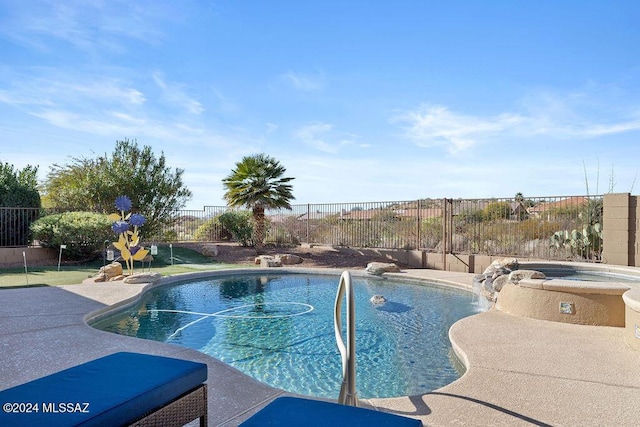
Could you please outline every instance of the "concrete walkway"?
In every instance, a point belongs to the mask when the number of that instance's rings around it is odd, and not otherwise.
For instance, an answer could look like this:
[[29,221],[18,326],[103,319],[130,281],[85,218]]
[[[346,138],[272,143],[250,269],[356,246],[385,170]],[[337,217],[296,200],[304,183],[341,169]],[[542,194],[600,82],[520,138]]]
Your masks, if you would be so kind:
[[[421,419],[426,426],[517,426],[521,425],[586,426],[636,426],[640,424],[640,353],[629,348],[622,339],[623,328],[581,326],[522,318],[493,311],[462,319],[451,328],[450,335],[454,346],[469,369],[461,379],[439,390],[422,396],[367,400],[363,404]],[[93,329],[84,322],[87,315],[138,295],[143,285],[100,284],[0,290],[0,390],[118,351],[132,351],[176,357],[206,362],[209,368],[209,423],[213,426],[235,426],[274,398],[285,393],[255,381],[227,365],[196,351],[172,345],[111,334]],[[473,275],[429,270],[410,270],[393,276],[434,281],[469,289]]]

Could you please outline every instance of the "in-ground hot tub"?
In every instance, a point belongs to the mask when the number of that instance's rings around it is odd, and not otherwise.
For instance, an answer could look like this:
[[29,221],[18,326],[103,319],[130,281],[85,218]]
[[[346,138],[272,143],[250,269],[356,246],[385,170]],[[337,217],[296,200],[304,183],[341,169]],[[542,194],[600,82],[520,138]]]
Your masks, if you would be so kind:
[[[626,312],[629,306],[622,295],[632,289],[640,289],[640,270],[629,268],[617,268],[612,266],[581,263],[521,263],[518,268],[523,269],[541,271],[548,277],[544,279],[522,279],[517,284],[509,283],[502,288],[496,302],[496,310],[525,317],[569,323],[590,325],[624,327],[628,324]],[[640,325],[637,333],[640,335]],[[640,312],[638,322],[640,324]]]

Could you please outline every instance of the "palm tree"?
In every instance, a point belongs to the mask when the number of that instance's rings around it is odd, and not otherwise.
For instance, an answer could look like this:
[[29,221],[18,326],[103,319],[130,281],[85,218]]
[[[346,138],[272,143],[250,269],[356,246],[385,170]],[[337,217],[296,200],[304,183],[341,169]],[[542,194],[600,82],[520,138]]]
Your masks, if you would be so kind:
[[292,187],[289,182],[295,178],[284,178],[285,169],[277,160],[264,154],[257,154],[251,156],[247,156],[237,163],[235,168],[222,182],[226,189],[224,197],[230,207],[238,207],[242,206],[251,209],[255,223],[254,239],[256,248],[261,249],[265,237],[265,208],[275,209],[282,208],[291,209],[290,200],[293,200]]

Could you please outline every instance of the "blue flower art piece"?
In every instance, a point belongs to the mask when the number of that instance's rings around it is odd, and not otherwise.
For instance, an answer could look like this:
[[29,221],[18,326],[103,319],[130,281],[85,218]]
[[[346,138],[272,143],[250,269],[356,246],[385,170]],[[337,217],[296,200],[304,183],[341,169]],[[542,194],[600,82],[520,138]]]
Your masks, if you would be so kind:
[[125,261],[129,275],[133,275],[134,265],[134,261],[141,261],[148,255],[149,251],[140,246],[140,241],[139,228],[143,226],[146,221],[145,217],[138,213],[133,214],[129,212],[132,208],[132,201],[126,196],[118,196],[115,201],[115,207],[120,212],[109,215],[109,219],[113,222],[112,229],[118,236],[118,242],[113,242],[113,246],[121,252],[122,259]]

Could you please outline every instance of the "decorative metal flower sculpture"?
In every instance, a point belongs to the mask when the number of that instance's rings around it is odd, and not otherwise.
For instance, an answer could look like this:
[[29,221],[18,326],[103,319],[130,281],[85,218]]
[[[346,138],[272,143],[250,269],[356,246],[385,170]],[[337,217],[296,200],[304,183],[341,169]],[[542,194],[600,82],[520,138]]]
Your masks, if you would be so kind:
[[126,196],[118,196],[115,201],[116,209],[121,213],[114,213],[109,215],[109,219],[113,221],[112,229],[119,237],[117,242],[113,242],[114,247],[120,251],[122,257],[126,264],[129,275],[133,275],[134,265],[134,261],[141,261],[148,255],[149,251],[140,246],[139,227],[143,226],[146,221],[145,217],[140,214],[126,213],[132,209],[132,201]]

